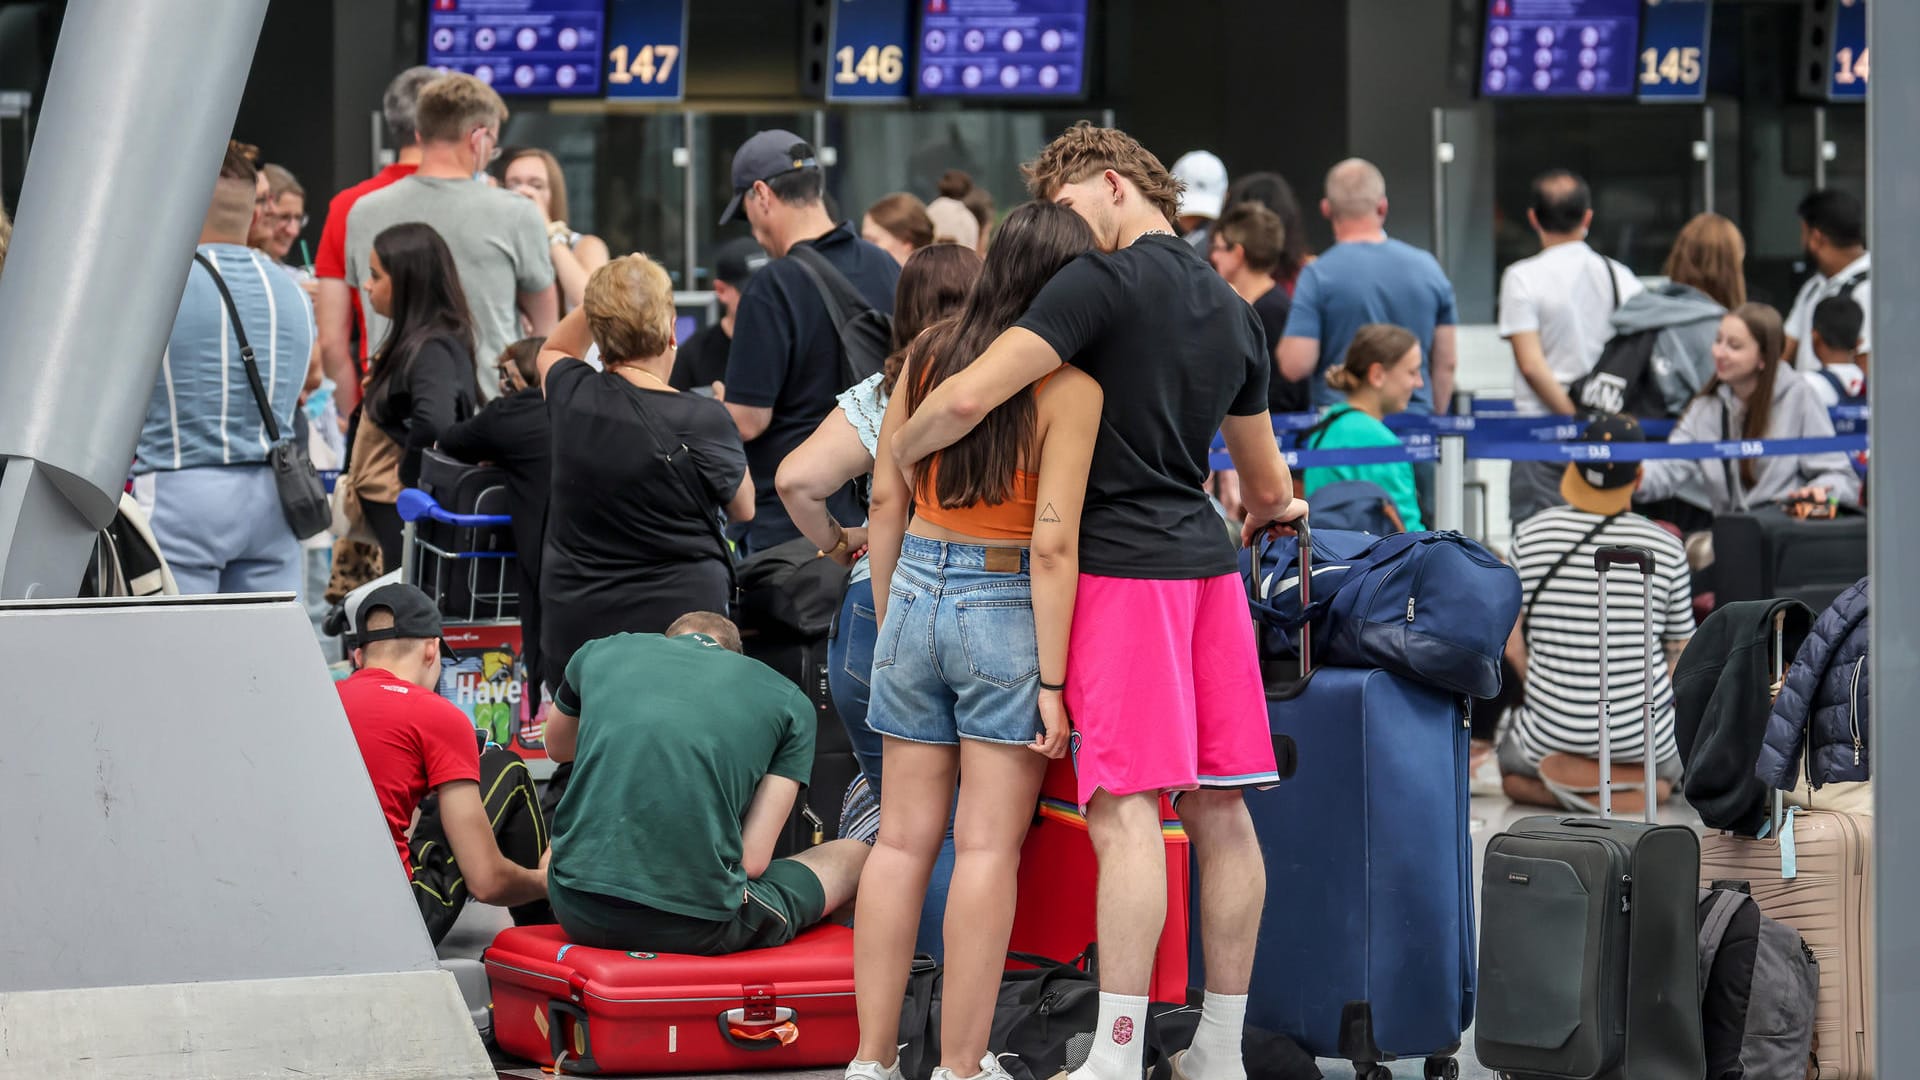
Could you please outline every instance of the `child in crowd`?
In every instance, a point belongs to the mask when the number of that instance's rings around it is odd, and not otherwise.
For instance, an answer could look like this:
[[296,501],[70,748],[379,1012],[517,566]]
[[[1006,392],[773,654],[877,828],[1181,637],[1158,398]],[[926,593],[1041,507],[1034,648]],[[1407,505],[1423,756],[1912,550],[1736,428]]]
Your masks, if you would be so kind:
[[1848,296],[1833,296],[1820,302],[1813,311],[1811,346],[1822,367],[1806,373],[1806,379],[1826,407],[1865,404],[1867,374],[1858,351],[1865,316],[1859,304]]
[[[1414,391],[1423,384],[1421,350],[1416,336],[1403,328],[1387,324],[1369,324],[1358,329],[1340,365],[1326,372],[1327,384],[1347,395],[1346,402],[1329,407],[1321,421],[1303,435],[1302,448],[1326,450],[1398,446],[1401,440],[1384,424],[1384,417],[1406,410]],[[1425,527],[1417,500],[1413,466],[1408,462],[1306,468],[1305,493],[1310,501],[1316,490],[1334,482],[1361,480],[1375,483],[1390,497],[1406,531],[1423,531]]]

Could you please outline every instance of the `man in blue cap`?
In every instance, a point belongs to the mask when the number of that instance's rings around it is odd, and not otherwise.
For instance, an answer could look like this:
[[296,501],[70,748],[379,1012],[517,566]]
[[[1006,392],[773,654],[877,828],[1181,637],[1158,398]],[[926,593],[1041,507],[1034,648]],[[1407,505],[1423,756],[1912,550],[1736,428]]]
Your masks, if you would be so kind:
[[[823,277],[836,273],[873,309],[891,315],[900,266],[881,249],[861,239],[852,224],[835,222],[825,206],[824,173],[812,146],[791,131],[771,130],[757,133],[739,148],[732,161],[733,196],[719,219],[722,226],[743,215],[772,261],[749,282],[739,301],[724,382],[727,407],[740,430],[758,497],[756,513],[743,544],[749,553],[801,536],[779,500],[774,478],[781,461],[816,428],[847,384],[842,375],[840,339],[817,286],[805,268],[788,256],[802,246],[820,255]],[[851,485],[828,503],[839,520],[859,520]]]

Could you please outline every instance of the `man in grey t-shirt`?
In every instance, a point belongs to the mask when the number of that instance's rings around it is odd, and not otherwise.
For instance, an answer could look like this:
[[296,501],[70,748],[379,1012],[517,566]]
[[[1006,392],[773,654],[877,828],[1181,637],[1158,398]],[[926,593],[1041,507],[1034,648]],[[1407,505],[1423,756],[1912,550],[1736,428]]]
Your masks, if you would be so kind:
[[[491,360],[521,336],[520,316],[524,313],[534,336],[545,336],[557,321],[558,304],[545,221],[535,203],[473,179],[474,173],[498,155],[499,130],[508,112],[498,93],[471,76],[450,73],[420,91],[415,124],[423,158],[417,173],[360,199],[347,216],[346,281],[357,289],[367,284],[369,259],[375,237],[393,225],[420,221],[434,228],[449,246],[473,317],[482,390],[490,398],[497,394],[497,374]],[[388,332],[388,322],[366,305],[369,338],[375,351]]]

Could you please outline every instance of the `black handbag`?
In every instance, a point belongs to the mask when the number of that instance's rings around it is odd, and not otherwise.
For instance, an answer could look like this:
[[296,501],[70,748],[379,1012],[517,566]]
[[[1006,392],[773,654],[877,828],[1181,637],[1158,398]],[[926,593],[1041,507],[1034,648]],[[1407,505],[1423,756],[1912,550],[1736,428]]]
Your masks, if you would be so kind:
[[259,373],[254,352],[248,341],[238,309],[222,276],[212,262],[197,252],[194,259],[208,271],[222,298],[238,342],[250,388],[270,441],[267,463],[271,468],[285,519],[297,538],[303,540],[324,532],[331,526],[332,514],[325,488],[305,449],[292,439],[283,439]]

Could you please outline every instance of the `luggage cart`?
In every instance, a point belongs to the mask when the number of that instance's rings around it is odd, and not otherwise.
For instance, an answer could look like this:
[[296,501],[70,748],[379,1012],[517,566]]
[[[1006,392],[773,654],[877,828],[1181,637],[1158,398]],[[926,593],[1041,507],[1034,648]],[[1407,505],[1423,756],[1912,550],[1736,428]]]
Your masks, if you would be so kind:
[[544,715],[532,710],[519,617],[517,563],[508,514],[459,514],[447,510],[425,491],[409,488],[403,491],[395,504],[403,522],[402,580],[421,588],[434,600],[444,619],[443,636],[453,662],[443,670],[439,693],[465,712],[488,740],[520,754],[536,779],[543,780],[553,772],[544,750]]

